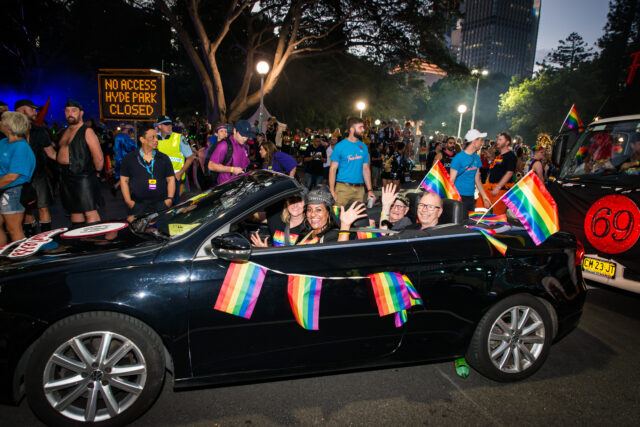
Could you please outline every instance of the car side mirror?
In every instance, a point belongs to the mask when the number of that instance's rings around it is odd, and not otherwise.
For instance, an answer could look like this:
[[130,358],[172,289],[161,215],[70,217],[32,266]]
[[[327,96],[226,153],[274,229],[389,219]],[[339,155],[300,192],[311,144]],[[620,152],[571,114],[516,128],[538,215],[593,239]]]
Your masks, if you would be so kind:
[[233,261],[237,262],[249,260],[251,253],[251,244],[249,240],[240,233],[232,232],[234,233],[226,233],[216,237],[211,240],[212,253],[219,258],[229,261]]

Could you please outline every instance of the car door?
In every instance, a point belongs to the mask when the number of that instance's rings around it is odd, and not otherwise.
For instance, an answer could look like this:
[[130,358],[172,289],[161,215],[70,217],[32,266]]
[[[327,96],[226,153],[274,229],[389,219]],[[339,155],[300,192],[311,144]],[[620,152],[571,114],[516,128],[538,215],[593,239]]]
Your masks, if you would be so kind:
[[285,273],[312,275],[332,278],[323,280],[319,311],[319,330],[305,330],[295,322],[287,295],[287,275],[268,271],[251,319],[245,319],[218,311],[213,308],[229,263],[212,257],[196,259],[192,267],[190,295],[190,342],[193,371],[195,376],[219,374],[225,372],[285,369],[289,371],[331,368],[353,364],[375,363],[379,359],[396,351],[403,331],[395,328],[393,316],[379,318],[369,279],[339,279],[387,271],[410,274],[415,271],[416,255],[406,241],[390,238],[318,245],[272,248],[253,250],[251,261],[267,268]]
[[403,341],[402,357],[425,359],[434,359],[464,354],[468,341],[472,334],[483,308],[487,305],[489,284],[494,276],[496,267],[502,261],[502,256],[494,250],[480,233],[469,230],[462,226],[448,226],[433,232],[428,236],[411,239],[411,243],[419,259],[419,278],[413,283],[424,302],[424,310],[414,310],[409,313]]

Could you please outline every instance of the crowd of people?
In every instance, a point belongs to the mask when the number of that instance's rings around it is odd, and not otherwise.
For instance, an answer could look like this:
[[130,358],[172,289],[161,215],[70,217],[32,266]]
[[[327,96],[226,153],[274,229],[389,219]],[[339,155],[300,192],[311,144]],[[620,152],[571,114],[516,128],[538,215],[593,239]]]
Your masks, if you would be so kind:
[[[397,230],[413,225],[406,223],[410,200],[396,191],[408,180],[417,160],[422,170],[428,170],[435,161],[440,161],[450,173],[467,209],[473,210],[476,190],[480,195],[477,205],[487,207],[508,188],[511,182],[528,168],[544,176],[545,150],[535,151],[531,162],[524,162],[524,156],[511,149],[511,137],[505,132],[494,141],[485,140],[486,135],[474,130],[465,136],[466,142],[437,135],[433,138],[417,135],[410,121],[402,125],[391,122],[373,126],[366,120],[350,117],[344,129],[288,130],[274,116],[267,120],[264,134],[259,131],[257,122],[252,124],[245,120],[211,126],[206,119],[194,117],[186,127],[179,119],[163,116],[135,127],[123,124],[112,131],[101,122],[85,121],[83,106],[71,98],[65,105],[65,126],[61,128],[54,124],[49,128],[38,122],[38,111],[42,108],[26,98],[15,103],[13,112],[0,102],[2,140],[0,174],[2,196],[0,210],[0,245],[51,229],[51,214],[49,210],[58,194],[74,228],[101,220],[98,210],[102,202],[101,186],[109,185],[114,195],[120,195],[127,208],[129,221],[136,216],[169,208],[183,197],[225,182],[251,169],[265,169],[286,174],[299,180],[323,206],[345,206],[340,225],[350,227],[349,219],[357,220],[363,214],[364,202],[370,207],[376,202],[376,191],[382,189],[382,218],[373,225]],[[300,225],[301,213],[292,200],[290,216],[282,215],[293,220],[292,230]],[[307,219],[310,225],[322,223],[322,212],[316,206],[316,216]],[[432,200],[424,206],[441,206],[442,201]]]

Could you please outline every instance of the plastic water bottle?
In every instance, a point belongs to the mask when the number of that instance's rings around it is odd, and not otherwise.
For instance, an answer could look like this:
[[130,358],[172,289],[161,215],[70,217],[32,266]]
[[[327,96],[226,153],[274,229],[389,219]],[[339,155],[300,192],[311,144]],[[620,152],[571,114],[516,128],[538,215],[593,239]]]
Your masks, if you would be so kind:
[[468,377],[470,370],[465,358],[459,358],[454,361],[454,364],[457,375],[463,379]]

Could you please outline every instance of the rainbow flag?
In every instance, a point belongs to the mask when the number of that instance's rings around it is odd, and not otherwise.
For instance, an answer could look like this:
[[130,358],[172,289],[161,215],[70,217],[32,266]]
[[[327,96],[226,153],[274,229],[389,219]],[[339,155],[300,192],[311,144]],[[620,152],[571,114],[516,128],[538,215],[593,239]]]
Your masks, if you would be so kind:
[[[280,230],[276,230],[273,237],[273,243],[274,247],[280,247],[285,246],[285,234],[284,232]],[[297,234],[291,234],[290,232],[289,238],[289,242],[288,246],[294,246],[296,243],[298,236]]]
[[466,228],[471,229],[478,231],[485,232],[490,235],[493,236],[496,234],[496,231],[492,229],[486,229],[481,227],[473,226],[466,226]]
[[551,235],[559,230],[559,224],[556,203],[539,178],[532,170],[505,194],[502,199],[524,226],[527,231],[536,245],[540,245],[543,242]]
[[438,160],[432,167],[423,180],[419,185],[425,190],[437,194],[442,198],[447,198],[461,201],[461,198],[456,188],[450,181],[449,175],[443,165]]
[[575,155],[576,161],[578,165],[582,164],[584,161],[584,157],[586,156],[588,149],[586,146],[583,146],[579,148]]
[[[507,218],[505,214],[501,214],[497,215],[491,214],[484,215],[484,218],[482,212],[469,212],[469,218],[474,220],[478,223],[479,222],[483,222],[489,224],[494,224],[499,225],[508,224]],[[483,219],[480,221],[481,217]]]
[[244,263],[231,262],[229,266],[214,308],[217,310],[249,319],[251,316],[257,300],[266,274],[266,269],[250,262]]
[[308,276],[294,275],[288,275],[288,295],[291,308],[295,318],[299,325],[308,330],[318,330],[320,295],[321,293],[322,279]]
[[[359,231],[357,232],[356,232],[358,240],[368,239],[380,237],[381,233],[371,232]],[[375,228],[373,227],[366,227],[369,228]]]
[[483,229],[479,227],[467,226],[467,228],[476,230],[476,231],[480,232],[491,245],[504,256],[506,256],[507,249],[508,249],[507,245],[503,243],[496,239],[493,235],[495,235],[495,230]]
[[566,118],[564,124],[569,128],[575,131],[581,132],[583,130],[584,126],[578,115],[577,110],[574,103],[571,108],[569,113]]
[[337,220],[338,219],[339,221],[340,213],[340,206],[334,206],[336,205],[332,206],[333,212]]
[[406,275],[402,275],[405,285],[409,294],[410,301],[410,305],[412,306],[419,305],[423,305],[422,300],[420,296],[410,280]]
[[368,276],[371,280],[374,293],[380,316],[383,316],[405,310],[411,307],[409,294],[403,276],[397,273],[384,272],[373,274]]
[[400,312],[396,312],[395,314],[395,318],[394,319],[396,328],[402,326],[407,322],[408,318],[407,311],[405,310],[401,310]]

